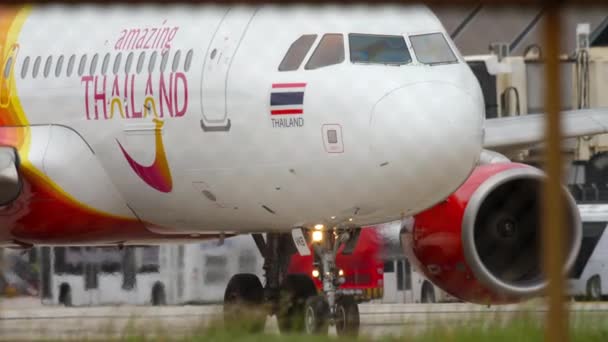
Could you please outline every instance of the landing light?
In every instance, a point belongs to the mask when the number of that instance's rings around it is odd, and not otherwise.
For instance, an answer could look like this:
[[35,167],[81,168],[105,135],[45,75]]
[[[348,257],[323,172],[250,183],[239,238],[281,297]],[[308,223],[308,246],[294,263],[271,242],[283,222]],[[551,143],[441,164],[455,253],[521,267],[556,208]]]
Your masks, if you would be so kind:
[[318,270],[317,269],[313,269],[312,274],[312,275],[314,278],[318,278],[320,274]]
[[313,242],[321,242],[323,239],[323,232],[319,230],[317,230],[312,232],[312,238]]
[[324,225],[322,224],[316,224],[314,227],[314,229],[318,230],[322,230],[324,229]]

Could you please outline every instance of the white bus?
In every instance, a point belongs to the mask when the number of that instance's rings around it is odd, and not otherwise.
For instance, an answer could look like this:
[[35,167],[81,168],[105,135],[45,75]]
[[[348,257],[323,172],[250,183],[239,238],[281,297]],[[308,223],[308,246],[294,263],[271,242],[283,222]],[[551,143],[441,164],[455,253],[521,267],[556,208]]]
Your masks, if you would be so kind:
[[404,253],[400,240],[401,229],[403,224],[411,221],[395,221],[377,226],[378,231],[383,238],[384,244],[383,243],[382,259],[384,263],[384,273],[383,294],[382,303],[424,303],[447,302],[457,300],[454,297],[449,295],[424,277],[422,273],[417,270]]
[[608,204],[583,204],[578,205],[583,223],[583,238],[580,251],[574,266],[569,276],[568,286],[570,295],[580,299],[600,300],[605,299],[608,294],[608,234],[605,234],[608,223]]
[[[43,304],[61,304],[71,306],[116,304],[153,305],[221,302],[230,277],[237,273],[254,273],[263,281],[262,272],[263,259],[250,236],[239,236],[225,239],[221,245],[217,239],[195,244],[116,248],[118,247],[43,247],[40,254],[42,265],[41,293]],[[454,299],[435,286],[413,267],[404,255],[398,239],[401,222],[396,222],[394,227],[379,229],[384,242],[382,256],[384,264],[382,298],[375,301],[385,303],[426,303],[450,301]]]
[[119,248],[115,247],[41,247],[41,295],[43,304],[62,304],[68,306],[117,304],[152,305],[221,302],[223,298],[225,288],[231,276],[237,273],[252,273],[261,275],[263,260],[250,236],[227,238],[221,245],[217,240],[197,244],[132,247]]
[[384,289],[382,303],[426,303],[447,302],[454,301],[455,298],[446,293],[427,279],[411,265],[407,258],[400,257],[384,261]]

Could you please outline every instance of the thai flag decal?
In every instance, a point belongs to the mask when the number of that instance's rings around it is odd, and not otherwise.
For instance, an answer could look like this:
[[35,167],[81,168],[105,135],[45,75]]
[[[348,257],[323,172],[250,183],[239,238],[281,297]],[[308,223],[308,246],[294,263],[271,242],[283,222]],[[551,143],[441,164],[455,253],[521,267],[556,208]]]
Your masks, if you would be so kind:
[[273,83],[270,98],[270,112],[271,116],[290,115],[299,115],[303,114],[303,105],[306,83]]

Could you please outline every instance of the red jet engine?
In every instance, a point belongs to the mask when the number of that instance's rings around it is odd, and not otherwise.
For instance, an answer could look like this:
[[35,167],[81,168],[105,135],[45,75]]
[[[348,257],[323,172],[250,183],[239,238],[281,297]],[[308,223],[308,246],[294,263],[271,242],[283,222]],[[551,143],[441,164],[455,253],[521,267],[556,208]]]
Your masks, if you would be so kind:
[[[541,233],[542,201],[541,194],[545,176],[540,170],[527,165],[508,162],[478,166],[462,186],[444,201],[415,216],[411,224],[402,228],[401,243],[407,255],[413,257],[418,266],[430,280],[450,294],[466,301],[484,304],[512,303],[537,295],[546,287],[546,280],[542,273]],[[569,270],[577,255],[580,245],[582,233],[581,222],[577,207],[571,195],[564,189],[565,206],[563,213],[553,213],[563,217],[565,233],[565,271]]]

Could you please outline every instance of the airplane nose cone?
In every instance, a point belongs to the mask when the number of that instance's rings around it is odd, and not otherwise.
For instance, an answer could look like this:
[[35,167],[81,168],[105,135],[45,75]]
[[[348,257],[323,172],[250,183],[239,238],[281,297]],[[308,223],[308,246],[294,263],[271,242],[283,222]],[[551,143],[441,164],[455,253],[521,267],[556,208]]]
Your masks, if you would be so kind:
[[[479,97],[453,84],[434,82],[426,82],[404,86],[388,93],[376,103],[371,115],[371,128],[370,147],[374,161],[379,165],[390,166],[390,170],[385,171],[387,177],[396,177],[409,180],[401,183],[408,189],[398,189],[411,195],[427,197],[429,201],[438,201],[450,194],[442,194],[441,189],[455,190],[468,176],[478,159],[482,144],[483,103]],[[436,191],[436,195],[427,193],[429,188]],[[429,187],[429,182],[436,186]]]

